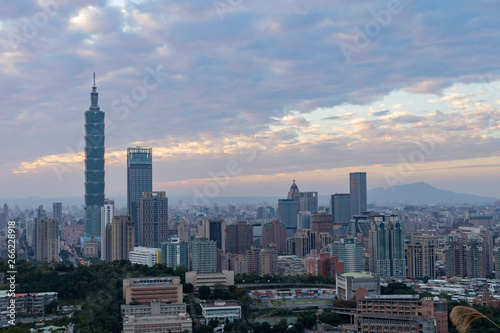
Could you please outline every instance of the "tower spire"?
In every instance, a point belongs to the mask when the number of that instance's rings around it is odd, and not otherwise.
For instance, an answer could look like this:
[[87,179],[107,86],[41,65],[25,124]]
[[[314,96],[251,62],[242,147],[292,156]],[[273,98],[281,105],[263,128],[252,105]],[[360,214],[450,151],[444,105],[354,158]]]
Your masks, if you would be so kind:
[[93,88],[96,88],[95,81],[95,72],[93,72]]

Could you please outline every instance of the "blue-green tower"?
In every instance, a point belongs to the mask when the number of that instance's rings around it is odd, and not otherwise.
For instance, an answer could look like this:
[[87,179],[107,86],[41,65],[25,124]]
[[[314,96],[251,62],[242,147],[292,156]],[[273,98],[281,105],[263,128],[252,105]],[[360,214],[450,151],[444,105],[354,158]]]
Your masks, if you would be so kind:
[[84,113],[85,119],[85,234],[88,236],[100,236],[101,212],[101,208],[104,204],[105,175],[104,166],[104,149],[105,135],[104,131],[105,127],[104,123],[105,113],[100,110],[98,103],[98,95],[95,84],[95,72],[91,96],[91,104],[88,110]]

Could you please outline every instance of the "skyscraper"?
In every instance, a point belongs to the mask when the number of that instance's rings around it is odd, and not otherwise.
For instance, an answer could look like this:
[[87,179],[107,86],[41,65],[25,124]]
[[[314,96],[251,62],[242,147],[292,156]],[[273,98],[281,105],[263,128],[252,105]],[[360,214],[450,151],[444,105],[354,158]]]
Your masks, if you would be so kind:
[[355,172],[350,174],[350,205],[351,217],[354,215],[359,215],[363,212],[367,212],[367,187],[366,172]]
[[134,234],[135,232],[134,221],[131,220],[129,216],[114,216],[112,221],[111,236],[111,261],[125,259],[125,260],[129,259],[129,252],[134,250]]
[[274,219],[270,223],[264,224],[262,228],[262,247],[264,248],[270,246],[271,244],[277,248],[279,254],[286,254],[286,226],[278,220]]
[[299,209],[299,202],[295,200],[291,199],[279,199],[278,204],[278,217],[279,221],[286,225],[287,231],[287,237],[293,236],[293,235],[297,229],[297,225]]
[[297,185],[296,184],[294,179],[293,182],[288,193],[287,198],[288,199],[294,200],[298,202],[300,201],[300,192]]
[[415,279],[420,279],[426,276],[432,279],[436,277],[435,271],[436,255],[436,251],[438,247],[438,236],[430,235],[419,235],[415,236],[412,244],[406,244],[407,254],[407,266],[408,278]]
[[299,210],[302,211],[308,211],[314,214],[318,213],[318,192],[299,192]]
[[104,166],[104,146],[105,138],[104,127],[105,129],[104,120],[105,116],[104,112],[100,110],[98,103],[98,95],[95,84],[95,72],[94,75],[94,83],[91,94],[91,104],[89,108],[85,113],[85,235],[89,235],[100,236],[101,212],[101,208],[104,204],[105,175]]
[[402,278],[406,278],[406,261],[405,256],[404,233],[401,224],[397,215],[385,216],[379,215],[371,217],[371,229],[369,233],[370,262],[369,263],[370,271],[382,277]]
[[251,247],[253,243],[253,226],[245,222],[238,222],[235,224],[226,226],[226,252],[229,252],[233,254],[245,254]]
[[143,192],[152,192],[152,148],[150,147],[127,148],[127,204],[128,214],[134,222],[136,227],[135,238],[135,246],[140,245],[141,241],[140,236],[140,202]]
[[143,193],[140,203],[140,242],[141,246],[153,248],[159,248],[162,242],[166,242],[168,239],[168,199],[164,191],[160,192],[143,192]]
[[333,220],[335,224],[344,225],[349,226],[351,217],[350,204],[350,194],[332,194],[330,201],[330,213],[332,214]]
[[101,244],[101,260],[106,261],[110,261],[111,257],[111,228],[113,219],[114,211],[114,205],[105,204],[101,209],[101,235],[100,240]]
[[42,261],[46,262],[50,261],[54,261],[58,262],[59,258],[59,227],[58,220],[53,218],[52,219],[44,218],[37,218],[35,221],[35,256],[37,261]]
[[216,247],[224,252],[226,251],[226,230],[225,221],[222,219],[204,219],[203,222],[203,228],[204,233],[198,236],[207,238],[209,240],[216,242]]
[[57,219],[59,223],[60,225],[62,221],[62,203],[60,202],[54,202],[53,205],[53,218]]

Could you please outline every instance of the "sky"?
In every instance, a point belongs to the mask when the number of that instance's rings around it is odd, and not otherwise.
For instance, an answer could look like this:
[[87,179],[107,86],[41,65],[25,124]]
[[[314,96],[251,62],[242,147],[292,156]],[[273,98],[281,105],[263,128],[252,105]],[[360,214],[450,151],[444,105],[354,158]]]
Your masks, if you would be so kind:
[[0,160],[0,198],[84,196],[83,114],[89,107],[93,71],[95,75],[100,107],[106,114],[106,197],[126,197],[126,147],[153,146],[153,189],[170,195],[221,196],[286,195],[294,178],[302,191],[318,191],[321,195],[348,191],[349,172],[367,171],[368,188],[389,187],[421,181],[456,192],[499,197],[500,145],[500,19],[500,7],[496,1],[445,1],[219,0],[170,1],[164,0],[28,0],[0,2],[0,84],[2,107],[0,111],[2,154]]

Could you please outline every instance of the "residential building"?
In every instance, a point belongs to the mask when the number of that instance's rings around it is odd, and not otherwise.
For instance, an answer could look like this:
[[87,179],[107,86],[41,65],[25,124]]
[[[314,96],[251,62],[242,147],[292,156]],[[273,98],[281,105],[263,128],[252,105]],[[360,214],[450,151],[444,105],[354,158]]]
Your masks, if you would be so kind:
[[421,279],[427,276],[428,278],[433,279],[436,277],[435,271],[436,259],[436,251],[438,248],[438,241],[439,237],[434,235],[416,235],[413,240],[413,244],[406,244],[407,262],[407,272],[408,278],[415,279]]
[[57,219],[59,223],[59,225],[62,225],[63,220],[62,219],[62,203],[60,202],[54,202],[53,205],[53,218]]
[[174,267],[183,266],[189,269],[189,243],[183,241],[179,238],[173,238],[166,242],[161,244],[161,262],[169,267],[176,268]]
[[279,254],[286,254],[286,228],[285,224],[276,219],[274,219],[269,223],[262,225],[262,246],[263,248],[273,244],[277,249]]
[[104,204],[105,177],[104,164],[105,166],[104,153],[105,149],[104,145],[105,141],[105,126],[104,122],[105,116],[104,112],[100,110],[98,103],[98,95],[95,84],[95,72],[94,75],[94,83],[91,94],[91,105],[84,115],[85,119],[85,150],[85,212],[85,236],[100,236],[101,215],[101,208]]
[[194,238],[191,243],[191,270],[195,272],[202,273],[213,273],[217,271],[217,242],[209,240],[205,238]]
[[152,192],[152,147],[136,147],[127,149],[127,208],[128,214],[135,223],[135,236],[134,245],[139,246],[141,242],[140,223],[140,201],[144,192]]
[[369,265],[370,271],[384,278],[406,278],[406,265],[404,241],[404,232],[400,223],[397,215],[386,216],[380,215],[374,215],[370,217],[371,219],[371,228],[369,232],[369,248],[370,258]]
[[341,260],[340,262],[338,257],[332,257],[328,252],[323,252],[317,253],[316,249],[311,251],[311,252],[305,259],[306,273],[316,276],[322,276],[327,278],[331,278],[335,279],[337,274],[344,273],[344,264]]
[[32,316],[43,315],[45,307],[50,303],[58,300],[58,292],[27,293],[15,293],[14,299],[10,295],[10,290],[0,290],[0,308],[4,310],[1,311],[7,310],[9,305],[11,304],[11,300],[15,299],[15,311],[18,316]]
[[101,208],[101,236],[100,240],[101,252],[101,260],[106,261],[110,261],[111,257],[111,228],[113,219],[114,211],[114,205],[106,204]]
[[339,241],[337,241],[330,245],[331,252],[330,252],[333,257],[338,257],[340,261],[344,262],[344,272],[347,273],[360,272],[365,270],[365,264],[364,251],[362,243],[358,242],[355,238],[343,238]]
[[111,261],[118,260],[129,260],[129,252],[134,249],[135,237],[135,230],[134,221],[131,220],[129,216],[113,216],[112,224],[111,229]]
[[59,224],[58,220],[54,218],[50,219],[46,218],[37,218],[35,221],[35,257],[37,261],[42,261],[46,262],[51,261],[59,262]]
[[312,227],[312,231],[318,233],[322,232],[326,232],[330,234],[331,236],[333,233],[333,224],[332,215],[324,212],[320,212],[322,213],[314,214],[313,216]]
[[198,237],[203,237],[216,242],[216,248],[221,249],[225,252],[226,242],[226,225],[224,219],[204,219],[202,227],[200,230],[201,231],[198,235]]
[[156,248],[160,247],[162,242],[166,242],[168,239],[168,199],[165,192],[161,191],[162,192],[143,192],[140,202],[140,244],[145,247],[151,247]]
[[191,239],[190,231],[190,227],[187,221],[183,220],[179,223],[177,230],[178,230],[178,238],[183,242],[187,242],[189,243]]

